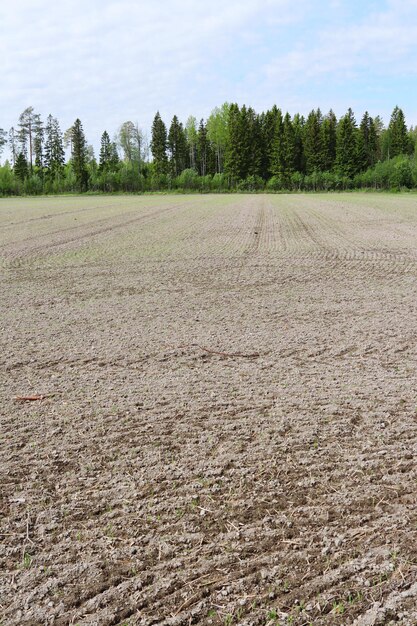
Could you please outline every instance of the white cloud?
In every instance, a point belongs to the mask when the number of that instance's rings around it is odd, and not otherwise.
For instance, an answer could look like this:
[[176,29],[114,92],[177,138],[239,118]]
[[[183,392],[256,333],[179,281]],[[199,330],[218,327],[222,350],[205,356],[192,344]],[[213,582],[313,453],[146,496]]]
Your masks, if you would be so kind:
[[[206,101],[210,102],[217,74],[221,85],[222,62],[243,41],[249,49],[257,44],[257,30],[261,31],[268,24],[287,24],[294,19],[292,3],[288,0],[266,0],[262,2],[250,0],[213,0],[209,5],[193,0],[167,0],[160,2],[125,0],[35,0],[17,0],[13,3],[2,3],[0,10],[0,57],[2,61],[2,101],[0,105],[0,126],[10,126],[25,107],[31,105],[46,115],[50,112],[59,117],[66,128],[78,115],[95,134],[106,127],[113,131],[123,120],[132,118],[148,125],[158,107],[172,114],[177,109],[180,115],[189,96],[202,98],[201,89],[206,86]],[[200,115],[194,104],[190,101],[190,112]],[[215,104],[220,103],[213,92]]]
[[417,0],[392,0],[385,4],[385,9],[370,14],[358,23],[347,22],[344,27],[323,28],[319,20],[310,25],[316,7],[335,16],[346,11],[347,0],[328,0],[324,3],[286,0],[212,0],[209,4],[193,0],[17,0],[0,4],[0,45],[2,97],[0,101],[0,127],[9,128],[24,108],[31,105],[45,117],[49,112],[57,116],[64,130],[78,117],[82,119],[88,138],[97,144],[101,133],[105,128],[112,134],[124,120],[131,119],[147,129],[158,108],[167,123],[175,112],[185,121],[188,115],[207,116],[211,109],[226,100],[237,100],[262,109],[276,102],[293,112],[313,99],[311,87],[313,83],[354,80],[360,74],[384,75],[401,71],[415,74],[417,67],[414,61],[417,50]]
[[332,27],[327,30],[320,32],[310,46],[304,44],[266,64],[264,68],[267,79],[285,78],[298,75],[304,78],[328,80],[329,76],[336,80],[351,79],[365,72],[371,72],[376,75],[417,73],[415,58],[417,47],[416,33],[417,29],[417,2],[392,0],[384,11],[369,14],[358,24],[349,24],[336,28]]

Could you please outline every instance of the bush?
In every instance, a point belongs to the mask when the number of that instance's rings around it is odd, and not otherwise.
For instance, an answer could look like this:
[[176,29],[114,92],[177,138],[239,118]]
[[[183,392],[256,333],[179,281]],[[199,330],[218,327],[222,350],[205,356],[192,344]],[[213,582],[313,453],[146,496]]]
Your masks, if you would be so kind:
[[239,182],[237,187],[239,191],[246,191],[251,192],[260,190],[264,189],[264,182],[262,178],[256,175],[250,175],[245,179]]
[[394,165],[389,177],[389,183],[391,187],[396,189],[400,189],[404,187],[410,189],[413,185],[413,174],[410,161],[409,159],[399,159]]
[[300,191],[303,189],[304,183],[304,176],[302,173],[298,172],[294,172],[291,176],[291,187],[293,191]]
[[229,190],[229,186],[227,178],[224,174],[216,173],[213,177],[211,183],[212,190],[219,191],[224,191]]
[[266,188],[269,190],[274,191],[281,191],[283,188],[282,182],[282,178],[279,176],[272,176],[267,182]]
[[184,170],[174,181],[174,186],[181,189],[192,190],[198,189],[200,180],[200,178],[197,173],[194,169],[189,168]]
[[42,180],[39,175],[35,174],[29,177],[25,180],[23,185],[24,193],[30,195],[39,195],[43,193],[43,184]]
[[4,166],[0,166],[0,195],[15,195],[19,193],[19,187],[14,175],[14,173],[10,166],[10,165],[7,161]]

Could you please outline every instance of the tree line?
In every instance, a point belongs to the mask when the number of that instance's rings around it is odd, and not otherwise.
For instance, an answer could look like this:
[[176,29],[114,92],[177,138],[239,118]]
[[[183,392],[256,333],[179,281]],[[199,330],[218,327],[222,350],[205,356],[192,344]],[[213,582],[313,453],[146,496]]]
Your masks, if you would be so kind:
[[112,139],[107,131],[102,133],[98,160],[86,139],[81,121],[77,118],[71,127],[63,132],[57,119],[50,114],[44,123],[32,106],[24,110],[18,119],[17,125],[7,132],[0,128],[0,156],[7,147],[11,158],[0,167],[0,195],[76,192],[136,192],[169,190],[220,191],[258,191],[339,190],[353,188],[411,188],[417,186],[417,128],[407,128],[403,110],[395,106],[387,128],[379,116],[372,118],[366,111],[358,124],[351,108],[339,120],[331,109],[326,115],[318,109],[313,110],[306,116],[285,114],[276,106],[259,114],[251,107],[225,103],[212,111],[207,121],[190,116],[184,125],[175,114],[168,127],[157,112],[153,121],[149,145],[142,130],[131,121],[123,123]]

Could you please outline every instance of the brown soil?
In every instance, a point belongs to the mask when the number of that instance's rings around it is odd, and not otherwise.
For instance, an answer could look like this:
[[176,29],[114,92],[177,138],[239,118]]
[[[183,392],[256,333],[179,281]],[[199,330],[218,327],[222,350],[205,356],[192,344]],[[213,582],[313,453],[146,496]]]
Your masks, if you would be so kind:
[[417,624],[417,488],[416,337],[417,212],[415,196],[351,195],[36,199],[0,201],[1,336],[0,565],[0,622],[2,626],[127,625],[348,625]]

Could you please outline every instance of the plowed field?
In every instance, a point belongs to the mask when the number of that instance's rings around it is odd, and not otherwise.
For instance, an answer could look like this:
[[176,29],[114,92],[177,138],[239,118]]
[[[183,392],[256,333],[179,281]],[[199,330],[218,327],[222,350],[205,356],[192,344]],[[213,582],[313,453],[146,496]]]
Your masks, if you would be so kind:
[[412,195],[347,194],[343,195],[87,197],[0,200],[0,419],[0,622],[2,626],[243,625],[417,625],[417,197]]

